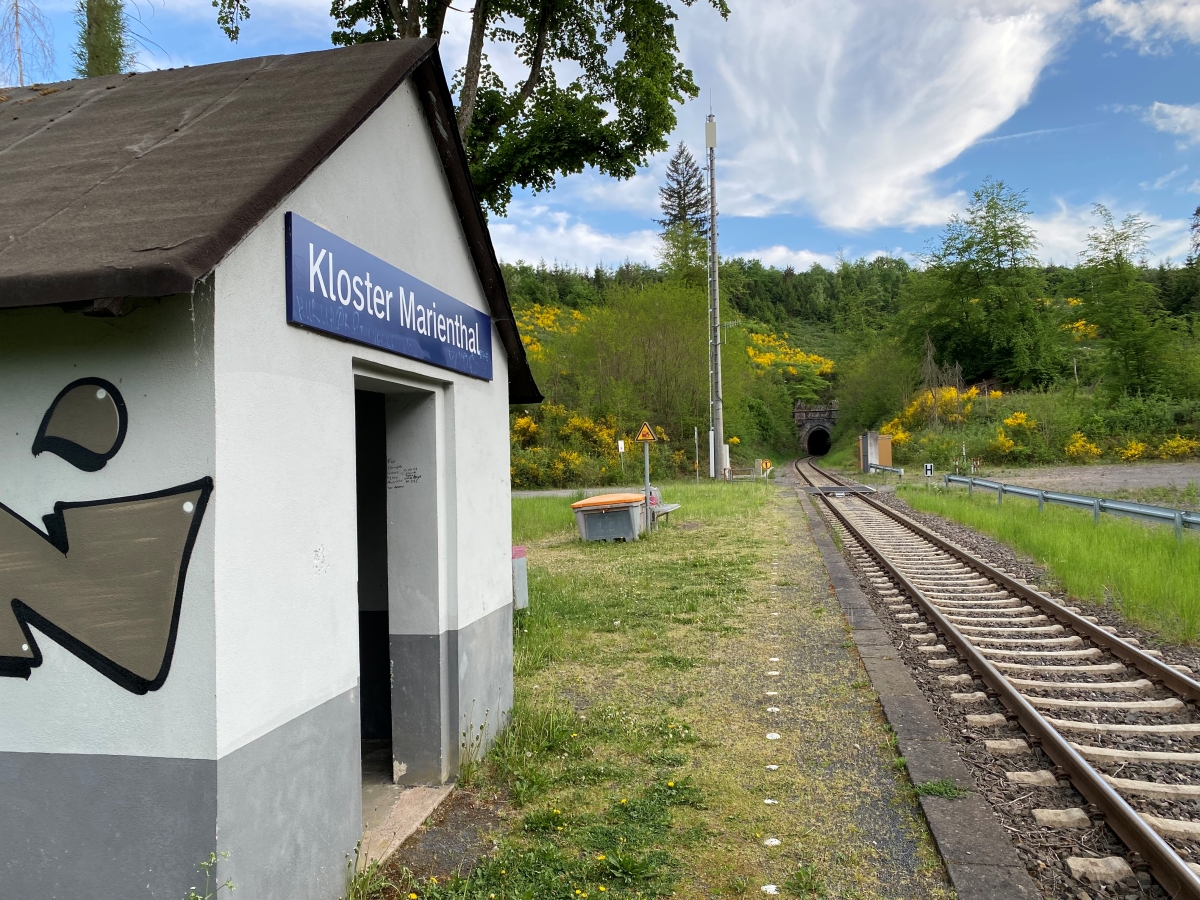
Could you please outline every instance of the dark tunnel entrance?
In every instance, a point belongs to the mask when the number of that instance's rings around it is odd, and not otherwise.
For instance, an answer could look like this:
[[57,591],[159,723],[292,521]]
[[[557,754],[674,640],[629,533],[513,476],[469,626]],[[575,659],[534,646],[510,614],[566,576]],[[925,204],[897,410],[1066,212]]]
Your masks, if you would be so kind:
[[829,433],[825,428],[817,427],[811,430],[807,436],[805,449],[811,456],[823,456],[828,453],[831,448],[831,438]]

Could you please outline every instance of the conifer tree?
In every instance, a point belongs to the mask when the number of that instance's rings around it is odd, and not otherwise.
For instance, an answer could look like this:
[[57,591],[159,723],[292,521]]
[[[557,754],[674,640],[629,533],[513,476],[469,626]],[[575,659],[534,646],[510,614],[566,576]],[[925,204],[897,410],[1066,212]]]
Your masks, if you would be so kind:
[[53,72],[53,41],[50,23],[31,0],[0,0],[0,87],[13,84],[22,86],[40,74],[48,74]]
[[673,226],[688,225],[695,235],[706,238],[708,233],[708,197],[703,174],[684,142],[680,142],[669,162],[666,174],[666,184],[660,188],[660,204],[664,217],[656,221],[663,227],[664,233]]
[[82,77],[90,77],[118,74],[132,68],[134,61],[130,31],[125,12],[123,0],[78,0],[76,8],[76,22],[79,28],[79,38],[74,51],[75,73]]

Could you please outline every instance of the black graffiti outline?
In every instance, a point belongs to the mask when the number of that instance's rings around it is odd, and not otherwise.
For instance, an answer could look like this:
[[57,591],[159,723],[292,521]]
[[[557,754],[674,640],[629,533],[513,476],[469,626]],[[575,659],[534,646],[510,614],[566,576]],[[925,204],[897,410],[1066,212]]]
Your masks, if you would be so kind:
[[[99,471],[120,449],[126,436],[128,425],[128,411],[122,395],[117,387],[105,379],[90,376],[73,381],[61,390],[50,405],[43,418],[32,447],[34,457],[43,452],[54,453],[72,465],[86,472]],[[118,434],[112,447],[105,454],[98,453],[68,439],[57,436],[47,436],[46,432],[58,404],[67,393],[82,385],[92,385],[105,390],[113,400],[118,413]]]
[[53,513],[42,517],[47,528],[44,532],[0,502],[0,509],[20,521],[65,555],[69,547],[63,510],[155,499],[200,491],[182,552],[167,642],[161,667],[154,679],[145,679],[108,658],[34,610],[18,598],[11,599],[11,608],[33,654],[32,658],[24,657],[0,656],[0,677],[30,678],[33,668],[41,666],[43,658],[30,627],[35,627],[74,655],[126,690],[139,695],[161,688],[169,673],[176,642],[188,566],[208,502],[214,487],[213,478],[206,476],[193,482],[153,492],[117,498],[77,502],[56,502]]

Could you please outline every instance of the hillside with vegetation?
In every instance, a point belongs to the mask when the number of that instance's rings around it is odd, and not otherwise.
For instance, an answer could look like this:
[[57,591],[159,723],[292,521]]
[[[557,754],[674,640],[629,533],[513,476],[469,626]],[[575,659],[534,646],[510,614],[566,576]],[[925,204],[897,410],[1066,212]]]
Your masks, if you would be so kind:
[[[833,460],[848,458],[856,434],[871,428],[891,434],[898,463],[933,462],[943,469],[973,458],[1006,464],[1177,459],[1200,456],[1200,246],[1181,264],[1144,262],[1148,224],[1134,215],[1117,222],[1103,206],[1077,266],[1042,266],[1023,195],[990,180],[977,189],[965,213],[952,219],[917,266],[892,257],[840,261],[833,269],[814,264],[807,272],[768,267],[756,260],[724,258],[719,266],[722,307],[726,432],[736,466],[757,457],[780,459],[797,454],[794,402],[839,402]],[[667,440],[653,446],[655,478],[690,476],[696,461],[694,430],[698,431],[700,468],[707,472],[708,384],[704,197],[690,158],[681,147],[662,192],[664,215],[657,267],[632,264],[586,272],[521,262],[503,268],[525,346],[546,403],[511,410],[513,487],[630,483],[640,471],[640,459],[616,451],[648,419]],[[1200,239],[1200,209],[1196,210],[1192,237]]]

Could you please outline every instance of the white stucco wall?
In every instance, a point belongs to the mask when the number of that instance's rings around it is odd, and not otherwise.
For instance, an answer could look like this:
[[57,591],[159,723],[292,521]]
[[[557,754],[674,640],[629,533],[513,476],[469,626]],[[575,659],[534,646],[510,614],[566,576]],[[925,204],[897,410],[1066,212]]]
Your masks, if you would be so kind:
[[[202,290],[194,298],[178,297],[156,302],[120,318],[98,318],[56,309],[2,310],[0,318],[0,501],[40,529],[57,501],[87,501],[153,492],[214,474],[211,300]],[[0,751],[127,755],[209,759],[215,756],[214,648],[212,602],[214,521],[220,494],[212,496],[189,564],[176,646],[169,675],[161,689],[139,696],[122,688],[41,634],[36,635],[44,660],[28,680],[0,677]],[[30,449],[43,415],[62,387],[87,375],[106,379],[119,388],[128,409],[128,431],[120,451],[99,472],[82,472],[51,452],[34,457]],[[0,607],[0,615],[12,615],[7,600]]]
[[489,312],[424,115],[412,86],[404,84],[289,197],[229,254],[216,270],[215,355],[215,541],[217,752],[220,757],[355,685],[358,676],[357,641],[354,388],[356,375],[421,386],[438,394],[438,418],[448,442],[439,455],[439,492],[447,508],[443,523],[443,630],[460,628],[511,601],[507,411],[507,366],[503,348],[493,328],[494,380],[487,382],[285,324],[284,212],[293,211],[472,306]]

